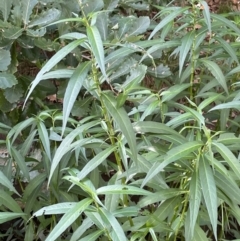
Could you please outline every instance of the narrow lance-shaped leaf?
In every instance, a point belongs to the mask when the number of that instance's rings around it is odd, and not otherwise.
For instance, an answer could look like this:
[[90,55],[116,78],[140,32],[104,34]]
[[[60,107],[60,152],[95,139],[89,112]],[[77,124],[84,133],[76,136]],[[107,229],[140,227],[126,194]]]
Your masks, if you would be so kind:
[[188,9],[189,8],[179,8],[179,9],[173,12],[166,17],[160,21],[160,23],[156,26],[151,34],[148,39],[150,40],[156,33],[157,32],[170,22],[172,21],[179,15]]
[[116,149],[116,146],[112,146],[101,152],[88,162],[77,176],[79,179],[80,180],[87,176],[90,172],[100,165],[103,161],[105,161],[108,156]]
[[182,69],[186,58],[188,53],[189,53],[190,48],[191,49],[195,34],[195,33],[196,32],[192,31],[187,34],[187,35],[183,37],[181,46],[180,47],[179,65],[179,76],[181,76]]
[[92,27],[87,27],[87,34],[89,42],[91,46],[91,49],[102,73],[107,80],[107,75],[105,69],[105,62],[103,45],[102,41],[101,36],[96,26],[90,26]]
[[154,164],[147,174],[147,175],[143,181],[141,187],[142,187],[150,180],[156,175],[165,167],[171,163],[175,161],[185,157],[190,153],[197,150],[199,148],[203,145],[203,143],[199,141],[195,141],[191,142],[188,142],[173,148],[169,151],[167,153],[165,157],[163,162],[159,163],[160,162],[155,162]]
[[80,91],[84,81],[85,81],[86,77],[91,66],[91,62],[88,62],[88,61],[79,65],[75,71],[74,70],[73,74],[70,79],[65,93],[64,95],[63,106],[63,118],[62,135],[63,135],[67,122],[69,116],[72,108]]
[[207,160],[205,160],[203,156],[200,160],[199,165],[199,174],[202,191],[205,202],[210,220],[212,225],[214,235],[217,241],[217,214],[218,216],[217,207],[217,194],[216,187],[212,171],[210,166]]
[[43,75],[50,70],[60,61],[69,53],[75,48],[79,45],[85,41],[85,39],[80,39],[72,42],[60,50],[47,62],[37,75],[33,82],[31,83],[31,87],[29,91],[25,100],[24,105],[25,106],[27,100],[31,94],[34,89],[37,85],[42,79]]
[[[49,178],[48,183],[48,185],[54,172],[61,159],[66,153],[72,149],[71,144],[75,137],[84,130],[86,130],[99,123],[98,119],[97,121],[94,121],[84,124],[73,131],[72,131],[65,137],[56,151],[55,155],[52,161],[51,166]],[[84,144],[84,140],[82,140],[83,142]]]
[[236,101],[232,101],[230,102],[217,105],[209,110],[209,112],[215,110],[229,109],[232,108],[239,110],[240,110],[240,101],[238,100],[234,100]]
[[203,8],[203,13],[208,29],[209,33],[211,34],[211,23],[210,10],[208,5],[206,1],[202,0],[200,0],[200,2],[203,6],[204,10]]
[[221,48],[222,46],[225,50],[238,65],[239,63],[238,58],[235,51],[228,42],[223,39],[220,36],[219,38],[217,37],[214,38],[221,44]]
[[199,209],[201,201],[201,187],[200,185],[198,172],[194,172],[191,179],[190,186],[190,199],[189,203],[190,217],[190,226],[188,227],[190,235],[190,240],[192,240],[194,233],[195,226],[199,211]]
[[209,60],[203,59],[201,61],[209,70],[218,82],[222,87],[227,94],[228,94],[228,89],[225,77],[224,76],[221,69],[220,68],[215,62]]
[[44,122],[39,121],[41,122],[38,125],[38,130],[39,136],[44,148],[48,158],[49,158],[50,162],[51,160],[51,156],[50,143],[48,133],[46,127],[43,123]]
[[231,168],[238,178],[240,179],[240,164],[236,157],[234,155],[224,144],[213,141],[212,144],[213,148],[214,146],[218,152],[224,159]]
[[6,212],[1,212],[0,219],[0,224],[4,223],[13,219],[21,217],[23,217],[27,214],[22,213],[18,213]]
[[[100,208],[99,210],[99,214],[100,214],[105,224],[108,228],[110,224],[112,228],[111,236],[112,234],[112,240],[119,241],[127,241],[127,239],[125,235],[121,226],[117,220],[112,214],[113,213],[107,212],[109,211],[103,208]],[[113,238],[114,236],[114,240]]]
[[103,93],[102,96],[104,103],[108,111],[111,115],[116,123],[117,123],[119,127],[126,139],[130,148],[132,153],[133,159],[136,163],[137,165],[137,156],[136,141],[135,134],[133,129],[132,124],[124,108],[123,107],[117,108],[117,104],[116,101],[113,96],[109,93]]
[[85,198],[85,199],[76,204],[73,208],[66,212],[51,232],[47,238],[46,241],[51,241],[55,240],[76,220],[87,207],[91,204],[93,200],[89,198]]

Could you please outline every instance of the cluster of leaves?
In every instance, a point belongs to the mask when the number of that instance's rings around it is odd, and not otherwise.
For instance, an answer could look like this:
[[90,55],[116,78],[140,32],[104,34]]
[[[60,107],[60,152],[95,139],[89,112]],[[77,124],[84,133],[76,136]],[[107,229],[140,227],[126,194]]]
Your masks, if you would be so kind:
[[[240,211],[239,115],[239,41],[240,29],[227,17],[235,14],[222,15],[210,13],[207,3],[203,0],[191,1],[185,6],[171,5],[157,0],[153,6],[150,1],[100,0],[67,1],[55,0],[23,0],[18,3],[9,0],[0,2],[1,21],[1,36],[0,85],[1,91],[0,108],[9,119],[0,123],[1,132],[7,133],[6,144],[10,158],[2,166],[0,173],[0,209],[1,237],[21,240],[111,240],[115,241],[134,240],[163,240],[174,241],[181,240],[194,241],[239,239]],[[37,104],[35,117],[28,111],[21,113],[23,119],[11,127],[10,114],[16,110],[21,112],[19,106],[29,110],[29,103]],[[28,59],[39,68],[34,79],[29,74],[21,75],[16,67]],[[45,95],[54,93],[62,100],[63,105],[49,106],[43,101]],[[22,95],[30,86],[23,104]],[[19,147],[14,144],[18,138],[22,143]],[[157,13],[153,16],[148,15],[149,11]]]

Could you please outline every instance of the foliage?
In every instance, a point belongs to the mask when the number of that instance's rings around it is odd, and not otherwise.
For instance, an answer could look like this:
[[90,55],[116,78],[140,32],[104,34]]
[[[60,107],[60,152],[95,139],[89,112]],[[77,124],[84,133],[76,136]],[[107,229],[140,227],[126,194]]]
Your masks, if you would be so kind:
[[[211,13],[205,0],[190,1],[184,6],[163,1],[148,1],[98,0],[72,1],[50,0],[28,0],[17,1],[2,0],[0,4],[1,19],[0,54],[0,104],[1,116],[0,131],[7,136],[0,144],[5,144],[10,157],[1,162],[0,181],[1,185],[0,196],[1,209],[0,222],[1,238],[24,240],[120,240],[166,240],[170,241],[227,240],[239,239],[240,210],[239,115],[239,42],[240,30],[231,19],[234,13],[222,14]],[[46,100],[46,96],[55,95],[56,104]]]

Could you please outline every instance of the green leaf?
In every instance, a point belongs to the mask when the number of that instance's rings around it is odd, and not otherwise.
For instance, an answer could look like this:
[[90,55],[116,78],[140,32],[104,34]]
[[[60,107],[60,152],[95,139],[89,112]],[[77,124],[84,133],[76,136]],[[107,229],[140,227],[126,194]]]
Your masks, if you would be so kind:
[[179,139],[181,139],[183,143],[187,141],[183,136],[173,129],[164,124],[158,122],[150,121],[138,121],[133,124],[133,128],[136,133],[143,133],[141,134],[147,133],[162,134],[166,134],[175,136]]
[[215,147],[217,151],[224,159],[231,168],[238,178],[240,179],[240,164],[236,157],[234,155],[226,146],[221,143],[219,143],[215,141],[213,141],[212,144],[213,147]]
[[114,120],[118,125],[121,131],[125,137],[131,150],[133,158],[133,159],[137,165],[137,162],[138,164],[137,157],[136,140],[134,131],[130,120],[124,108],[123,107],[119,108],[117,108],[117,106],[116,99],[109,93],[103,93],[102,96],[102,98],[107,109],[109,113],[110,113]]
[[46,241],[51,241],[55,240],[72,224],[81,214],[92,202],[93,200],[89,198],[85,198],[85,199],[76,204],[74,207],[67,211],[57,224],[53,229],[46,239]]
[[1,0],[0,3],[0,10],[2,13],[3,19],[5,23],[8,19],[11,9],[13,0]]
[[209,110],[209,112],[215,110],[229,109],[232,108],[239,110],[240,110],[240,101],[236,100],[234,101],[232,101],[230,102],[217,105]]
[[104,12],[100,12],[97,16],[96,26],[98,29],[101,36],[102,41],[106,41],[108,37],[108,19],[109,21],[108,13]]
[[206,66],[218,82],[222,87],[227,94],[228,94],[228,89],[225,77],[224,76],[221,69],[220,68],[215,62],[209,60],[203,59],[199,60]]
[[1,213],[0,218],[0,224],[4,223],[13,219],[14,219],[25,216],[27,214],[22,213],[18,213],[4,212],[0,212]]
[[9,180],[0,169],[0,184],[6,187],[11,191],[15,193],[20,196],[20,195],[12,184]]
[[111,231],[110,235],[112,239],[112,240],[117,241],[127,241],[127,239],[120,224],[119,223],[113,215],[105,209],[104,208],[100,208],[99,211],[100,216],[101,216],[103,221],[104,221],[105,226],[107,227],[111,226],[112,228],[112,233]]
[[55,204],[45,207],[42,208],[34,213],[33,212],[32,218],[44,215],[49,215],[64,214],[73,208],[77,203],[75,202],[62,202],[64,203],[59,203]]
[[98,188],[97,190],[97,194],[106,194],[104,195],[111,194],[123,194],[140,195],[148,195],[152,194],[152,193],[148,191],[134,186],[126,185],[114,184],[116,185],[110,185]]
[[223,26],[226,26],[233,30],[236,34],[240,35],[240,31],[238,27],[231,21],[224,17],[219,14],[214,14],[212,13],[211,15],[212,19],[216,20],[217,22],[221,22]]
[[217,222],[218,214],[217,210],[218,206],[217,205],[217,192],[214,177],[210,166],[208,162],[203,158],[201,158],[199,162],[199,175],[202,191],[203,196],[204,198],[208,213],[212,226],[214,235],[217,241]]
[[[179,76],[181,76],[183,66],[185,62],[186,57],[189,52],[189,51],[192,47],[192,45],[195,35],[195,31],[191,31],[185,35],[182,39],[182,43],[180,47],[179,62]],[[190,57],[191,59],[191,56]]]
[[165,102],[171,100],[177,95],[190,86],[190,84],[174,84],[176,85],[172,86],[166,90],[165,90],[159,95],[162,96],[162,102]]
[[197,111],[196,111],[193,109],[186,106],[185,105],[174,102],[174,104],[173,102],[174,107],[184,110],[186,113],[190,113],[194,118],[195,119],[198,121],[200,126],[203,125],[204,127],[205,123],[205,119],[203,115]]
[[18,203],[6,192],[4,190],[0,190],[0,203],[2,204],[10,210],[17,213],[21,213],[22,212],[21,208],[20,208]]
[[225,51],[229,54],[232,59],[232,60],[236,61],[237,64],[239,64],[238,58],[236,54],[236,50],[234,50],[228,42],[221,38],[215,37],[214,37],[221,45],[221,47],[223,47]]
[[25,178],[27,178],[29,182],[30,178],[29,171],[25,161],[23,157],[17,149],[13,146],[11,146],[11,148],[10,152],[13,158],[16,162],[18,166],[22,172]]
[[203,6],[203,13],[205,20],[206,23],[208,28],[209,33],[211,34],[212,30],[211,32],[211,21],[210,10],[208,5],[206,1],[202,0],[200,0],[200,2]]
[[96,26],[90,26],[92,27],[87,27],[87,34],[89,42],[91,46],[91,49],[99,67],[100,68],[102,73],[107,80],[107,75],[105,69],[104,51],[103,46],[102,40],[99,32]]
[[220,173],[215,171],[214,175],[217,187],[222,190],[222,192],[226,194],[229,199],[233,202],[239,205],[240,203],[240,190],[237,184],[234,180],[227,176],[223,175]]
[[48,9],[41,14],[38,15],[37,18],[33,19],[28,25],[29,28],[36,26],[43,26],[48,24],[56,20],[60,17],[61,13],[62,12],[57,9],[53,8],[52,9]]
[[150,40],[157,32],[170,22],[174,20],[177,16],[184,12],[189,8],[186,7],[184,8],[180,8],[173,12],[167,15],[167,17],[166,17],[160,21],[160,22],[154,29],[150,35],[148,39]]
[[[0,71],[5,71],[7,70],[9,65],[10,65],[11,61],[10,51],[8,50],[0,49]],[[1,80],[0,82],[1,84]]]
[[21,5],[22,15],[23,21],[26,27],[27,24],[28,26],[30,16],[32,12],[33,9],[38,2],[38,0],[21,0]]
[[63,104],[63,118],[62,131],[62,135],[64,134],[65,128],[67,124],[68,118],[79,93],[88,73],[91,66],[91,64],[90,60],[79,65],[73,73],[68,83],[68,85],[64,95]]
[[94,225],[94,224],[90,218],[88,217],[84,219],[81,224],[73,233],[71,237],[70,241],[78,241],[81,239],[79,239],[82,235],[83,234],[91,227]]
[[27,186],[24,192],[23,196],[23,200],[27,202],[32,196],[35,190],[39,190],[37,189],[43,184],[46,179],[47,175],[46,171],[45,173],[41,173],[34,178],[30,180],[32,181],[27,185]]
[[134,19],[132,26],[130,29],[130,33],[129,31],[128,36],[135,35],[137,35],[145,33],[150,25],[150,20],[148,16],[141,16],[139,17]]
[[[61,160],[62,157],[69,151],[74,147],[72,146],[71,145],[71,144],[75,137],[85,130],[85,131],[95,125],[99,124],[101,122],[97,120],[96,120],[85,124],[84,124],[73,131],[70,132],[62,141],[60,145],[56,151],[55,155],[52,161],[51,166],[49,178],[48,183],[49,185],[52,176],[58,164]],[[79,140],[83,143],[84,143],[89,140],[83,140]]]
[[48,133],[46,127],[42,121],[41,120],[38,124],[38,130],[39,136],[45,151],[49,160],[50,162],[51,160],[51,154],[50,143]]
[[199,210],[200,206],[202,193],[201,192],[201,188],[199,180],[199,177],[197,172],[194,172],[191,179],[190,184],[189,196],[190,198],[189,202],[190,220],[190,225],[191,226],[187,227],[189,235],[189,240],[192,240],[194,233],[196,221],[199,214]]
[[5,89],[4,94],[5,97],[8,102],[13,103],[18,102],[23,95],[24,90],[20,87],[22,86],[17,85],[17,86],[13,88],[9,88]]
[[206,234],[198,224],[196,223],[194,234],[193,240],[191,241],[209,241],[209,239],[208,239]]
[[88,235],[83,238],[79,239],[79,241],[94,241],[98,240],[99,236],[100,236],[106,232],[103,230],[97,230],[99,231],[92,232],[92,233]]
[[187,192],[177,188],[167,188],[169,189],[165,189],[158,191],[157,192],[148,194],[147,196],[142,198],[138,203],[138,206],[141,208],[143,208],[149,205],[160,202],[161,201],[169,199],[173,197],[175,197],[183,194]]
[[0,73],[0,89],[3,89],[10,88],[18,83],[18,82],[14,75],[7,73]]
[[37,85],[42,79],[43,75],[47,72],[52,68],[60,61],[69,53],[79,45],[85,41],[85,39],[78,39],[80,40],[76,40],[67,45],[60,50],[47,62],[39,72],[34,80],[31,84],[31,87],[29,91],[25,100],[24,105],[25,105],[27,100],[31,94],[34,89]]
[[92,171],[97,167],[104,161],[105,161],[108,156],[114,151],[116,150],[116,146],[112,146],[99,153],[87,163],[81,171],[77,176],[80,179],[78,180],[82,180],[85,177]]
[[3,33],[3,37],[9,39],[18,39],[22,34],[24,30],[23,28],[17,27],[13,27],[9,29],[6,29]]
[[193,152],[199,149],[203,144],[202,142],[198,141],[191,141],[193,142],[188,142],[173,148],[167,152],[163,162],[162,163],[156,162],[154,163],[152,167],[147,174],[147,175],[143,181],[141,187],[145,186],[147,182],[153,178],[156,175],[165,167],[171,163],[182,158],[186,157],[188,154]]

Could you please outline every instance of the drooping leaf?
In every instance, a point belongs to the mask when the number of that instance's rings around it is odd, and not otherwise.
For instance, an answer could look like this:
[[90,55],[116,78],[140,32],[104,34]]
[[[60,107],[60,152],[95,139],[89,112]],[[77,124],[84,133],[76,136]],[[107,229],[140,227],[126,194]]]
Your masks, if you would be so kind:
[[17,84],[18,82],[18,81],[15,77],[14,75],[7,73],[0,73],[0,88],[2,89],[11,88],[12,86]]
[[13,219],[25,216],[27,214],[22,213],[18,213],[6,212],[1,212],[0,219],[0,224],[4,223]]
[[84,199],[75,205],[74,206],[74,207],[67,211],[57,224],[53,229],[46,239],[46,241],[51,241],[55,240],[76,220],[87,207],[91,204],[93,200],[89,198],[86,198]]
[[99,211],[99,213],[103,220],[106,226],[107,227],[111,226],[112,227],[112,231],[110,235],[111,235],[112,240],[119,241],[127,241],[127,239],[125,235],[121,226],[116,218],[107,210],[103,208],[100,208]]
[[77,176],[79,179],[80,180],[87,176],[87,175],[97,167],[104,161],[106,160],[106,158],[117,148],[114,146],[112,146],[99,153],[92,159],[88,162]]
[[203,13],[208,29],[209,33],[211,34],[212,31],[211,22],[210,10],[208,5],[206,1],[202,0],[200,0],[200,2],[203,6]]
[[202,193],[201,192],[201,187],[200,185],[198,172],[194,172],[191,179],[190,186],[189,194],[190,198],[189,204],[190,218],[190,225],[191,226],[187,227],[189,234],[189,240],[192,240],[194,233],[196,221],[199,214],[199,210],[200,206]]
[[[62,141],[56,152],[52,161],[51,166],[48,185],[54,172],[62,157],[69,151],[75,147],[73,146],[71,146],[71,144],[75,137],[80,133],[90,128],[95,125],[99,124],[101,122],[97,120],[91,122],[89,122],[80,126],[73,131],[68,134]],[[82,144],[89,140],[82,139],[84,140],[79,140],[83,143]],[[78,145],[80,144],[79,142]]]
[[203,158],[201,158],[199,162],[199,175],[202,191],[203,196],[204,198],[208,213],[212,226],[214,235],[217,241],[217,220],[218,216],[217,207],[217,192],[214,177],[210,166],[208,162],[208,161]]
[[102,39],[102,41],[106,41],[108,37],[108,22],[109,18],[107,13],[105,12],[100,12],[97,16],[97,18],[96,25],[98,29]]
[[46,153],[48,158],[49,158],[49,161],[51,161],[51,155],[50,144],[49,137],[46,127],[41,120],[38,124],[38,130],[39,136]]
[[227,94],[228,94],[228,89],[225,77],[224,76],[221,69],[220,68],[216,63],[210,60],[202,59],[201,60],[201,61],[209,70],[218,82],[222,87]]
[[216,149],[221,156],[223,157],[226,162],[230,167],[239,179],[240,179],[240,164],[236,157],[234,155],[224,144],[213,141],[212,143],[212,147],[216,148]]
[[91,49],[99,67],[102,73],[107,80],[107,76],[105,68],[105,61],[103,45],[101,37],[99,32],[96,26],[89,26],[91,27],[87,27],[87,34],[89,42],[91,46]]
[[104,103],[109,113],[110,113],[114,120],[118,125],[121,131],[125,137],[131,150],[134,161],[137,165],[137,157],[136,140],[132,125],[130,120],[124,108],[123,107],[117,108],[117,103],[113,96],[109,93],[103,93],[102,96]]
[[162,102],[164,102],[168,101],[172,99],[177,95],[190,86],[190,84],[179,84],[181,85],[175,84],[177,85],[172,86],[166,90],[165,90],[162,92],[161,92],[160,96],[162,96]]
[[231,21],[224,17],[219,14],[215,14],[211,13],[211,15],[212,19],[217,20],[215,21],[221,22],[223,26],[227,26],[228,27],[238,34],[239,35],[240,35],[240,31],[238,27]]
[[5,204],[3,205],[7,207],[7,208],[13,212],[20,213],[22,212],[21,208],[20,208],[18,203],[6,192],[4,190],[0,190],[0,200],[1,204]]
[[198,141],[191,141],[193,142],[188,142],[173,148],[169,150],[164,158],[164,161],[160,163],[156,162],[154,163],[152,167],[147,174],[147,175],[143,181],[141,187],[145,186],[147,182],[153,178],[156,175],[165,167],[171,163],[175,161],[185,157],[190,153],[199,149],[203,144],[202,142]]
[[[194,32],[196,31],[191,31],[185,35],[182,39],[182,43],[180,47],[179,60],[179,76],[181,76],[182,71],[184,63],[185,63],[185,61],[190,49],[191,49],[194,38],[196,33]],[[191,56],[191,53],[190,54]]]
[[222,45],[220,46],[224,48],[224,49],[231,57],[238,65],[239,63],[238,58],[237,58],[235,50],[234,50],[228,42],[223,39],[219,37],[215,37],[215,39]]
[[39,72],[33,82],[25,100],[24,104],[25,106],[26,102],[34,89],[42,79],[43,75],[47,72],[52,68],[60,61],[69,53],[75,48],[79,45],[85,41],[85,39],[78,39],[80,40],[76,40],[67,45],[57,52],[44,66]]
[[166,25],[170,22],[172,21],[179,15],[188,9],[189,8],[184,7],[186,8],[180,8],[177,10],[171,13],[166,17],[160,21],[160,22],[154,29],[150,35],[148,39],[150,40],[154,35]]
[[12,191],[18,195],[20,196],[20,195],[15,188],[11,182],[4,174],[1,170],[0,172],[0,184],[6,187],[11,191]]
[[209,110],[209,112],[215,110],[229,109],[232,108],[239,110],[240,110],[240,101],[238,100],[234,100],[236,101],[232,101],[230,102],[217,105]]
[[91,64],[90,60],[79,65],[73,73],[68,83],[67,89],[66,89],[63,101],[63,118],[62,131],[62,135],[63,135],[70,113],[75,102],[87,75],[89,70],[91,66]]

